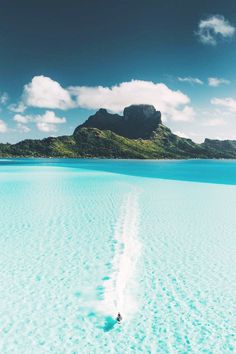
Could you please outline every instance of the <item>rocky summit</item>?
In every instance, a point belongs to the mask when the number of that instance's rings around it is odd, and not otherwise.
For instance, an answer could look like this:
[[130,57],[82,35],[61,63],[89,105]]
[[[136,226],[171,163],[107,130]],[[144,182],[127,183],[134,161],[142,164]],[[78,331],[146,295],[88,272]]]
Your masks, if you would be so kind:
[[147,105],[144,104],[140,105],[132,105],[125,108],[122,116],[115,114],[108,113],[106,109],[101,109],[92,116],[83,124],[74,131],[83,127],[89,127],[96,128],[102,130],[109,130],[119,135],[132,139],[136,139],[140,138],[145,139],[149,139],[152,133],[161,123],[161,112],[157,111],[152,105]]
[[95,114],[91,116],[82,124],[75,129],[73,135],[69,136],[51,137],[40,140],[28,139],[15,144],[0,144],[0,157],[51,157],[90,158],[94,157],[99,158],[172,159],[203,158],[236,158],[236,141],[227,140],[223,141],[207,139],[201,144],[194,143],[191,139],[183,138],[173,134],[169,128],[162,124],[161,117],[161,113],[151,105],[141,104],[143,105],[132,105],[124,109],[123,115],[113,114],[109,113],[106,109],[99,109]]

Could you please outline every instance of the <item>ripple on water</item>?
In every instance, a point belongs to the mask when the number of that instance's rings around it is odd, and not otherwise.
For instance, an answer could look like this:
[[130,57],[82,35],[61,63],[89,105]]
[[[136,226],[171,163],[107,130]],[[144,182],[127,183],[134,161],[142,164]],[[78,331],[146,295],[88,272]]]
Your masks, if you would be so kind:
[[[236,221],[234,213],[236,205],[236,186],[231,186],[178,182],[117,175],[103,172],[45,167],[39,169],[28,167],[19,173],[5,172],[0,175],[0,197],[4,202],[0,204],[0,276],[3,286],[0,293],[0,354],[17,354],[40,353],[154,353],[229,353],[235,351],[236,316],[235,251],[235,237]],[[113,270],[113,259],[117,244],[114,234],[121,206],[133,186],[142,190],[139,199],[139,240],[142,245],[142,253],[136,264],[135,288],[129,284],[139,305],[136,312],[119,326],[113,317],[95,311],[94,303],[104,300],[104,288],[111,278]]]

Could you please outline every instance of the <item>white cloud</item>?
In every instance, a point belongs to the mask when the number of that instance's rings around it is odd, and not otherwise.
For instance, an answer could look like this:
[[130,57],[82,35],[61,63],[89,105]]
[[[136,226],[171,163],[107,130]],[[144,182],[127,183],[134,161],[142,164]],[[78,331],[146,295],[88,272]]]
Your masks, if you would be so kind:
[[164,117],[164,120],[181,121],[186,122],[193,121],[196,115],[196,113],[194,109],[190,106],[186,105],[183,109],[179,110],[175,108],[170,108],[168,113],[167,111],[165,115]]
[[26,116],[20,114],[16,114],[13,118],[13,120],[19,123],[21,123],[25,124],[31,121],[32,121],[32,116],[28,115],[24,115]]
[[24,86],[23,96],[22,98],[25,105],[35,107],[44,108],[61,109],[65,110],[66,109],[73,108],[74,104],[72,100],[69,92],[65,89],[57,82],[48,77],[42,75],[40,76],[35,76],[30,83]]
[[227,134],[221,134],[220,132],[218,136],[214,136],[213,139],[222,140],[236,140],[236,134],[233,132],[230,133],[229,131]]
[[39,115],[35,116],[35,120],[38,122],[54,124],[61,124],[66,123],[66,118],[62,117],[57,117],[53,111],[46,111],[45,114],[41,115]]
[[212,127],[225,125],[226,123],[224,119],[218,118],[213,118],[215,119],[211,119],[207,121],[202,124],[203,126],[207,126]]
[[198,84],[203,85],[204,83],[203,81],[198,78],[188,77],[178,77],[178,81],[182,82],[186,82],[192,84]]
[[66,118],[64,117],[57,117],[53,111],[47,111],[42,115],[26,115],[16,114],[13,118],[13,120],[17,122],[19,128],[19,123],[22,132],[22,126],[27,124],[30,123],[35,123],[38,130],[46,132],[54,131],[58,130],[57,129],[56,125],[66,123]]
[[6,104],[9,98],[8,94],[5,92],[1,94],[0,99],[0,103],[2,104]]
[[189,136],[183,132],[181,131],[174,131],[173,133],[178,136],[184,138],[189,139]]
[[106,108],[110,111],[119,113],[122,112],[125,107],[134,104],[150,104],[155,106],[155,108],[161,111],[163,119],[183,120],[185,121],[193,118],[194,114],[193,108],[189,106],[190,100],[188,96],[178,90],[176,91],[172,90],[162,83],[154,83],[149,81],[133,80],[131,81],[121,83],[112,87],[102,87],[104,86],[90,87],[81,86],[77,87],[70,87],[69,90],[76,100],[78,106],[83,108],[92,109]]
[[200,40],[203,44],[216,45],[219,39],[231,38],[234,35],[235,31],[235,27],[230,24],[229,21],[224,18],[224,16],[218,15],[212,15],[204,19],[203,19],[199,22],[197,34]]
[[23,102],[19,102],[18,104],[12,104],[8,106],[8,109],[13,112],[18,113],[23,113],[26,109],[27,108]]
[[222,98],[224,99],[218,98],[214,98],[211,100],[211,104],[220,106],[225,108],[229,111],[235,113],[236,111],[236,100],[231,97],[226,97],[228,98]]
[[57,131],[56,124],[61,124],[66,123],[66,118],[63,117],[63,118],[56,117],[55,113],[51,111],[46,111],[44,115],[38,116],[37,115],[35,119],[37,128],[41,131],[46,132]]
[[55,132],[57,129],[55,125],[54,124],[50,124],[42,122],[37,122],[36,125],[38,129],[39,130],[45,132]]
[[7,132],[8,128],[7,129],[7,124],[2,120],[0,118],[0,133],[4,133]]
[[216,87],[217,87],[222,84],[229,84],[230,82],[231,81],[222,78],[210,77],[209,76],[208,81],[209,86]]
[[[112,112],[120,113],[126,107],[132,104],[150,104],[154,105],[156,109],[161,111],[163,120],[178,120],[185,121],[192,120],[195,115],[194,109],[189,105],[190,101],[189,97],[179,90],[172,90],[163,83],[156,83],[149,81],[133,80],[128,82],[124,82],[111,87],[96,86],[98,87],[77,86],[65,89],[57,82],[45,76],[35,76],[30,83],[24,86],[24,91],[22,97],[23,101],[16,105],[9,106],[9,109],[17,113],[23,113],[27,106],[66,109],[77,107],[93,109],[105,108]],[[19,114],[14,116],[14,120],[24,124],[24,120],[31,120],[31,116]],[[200,83],[199,79],[195,78],[195,82]]]
[[25,124],[19,123],[17,125],[17,130],[23,133],[27,133],[32,130]]

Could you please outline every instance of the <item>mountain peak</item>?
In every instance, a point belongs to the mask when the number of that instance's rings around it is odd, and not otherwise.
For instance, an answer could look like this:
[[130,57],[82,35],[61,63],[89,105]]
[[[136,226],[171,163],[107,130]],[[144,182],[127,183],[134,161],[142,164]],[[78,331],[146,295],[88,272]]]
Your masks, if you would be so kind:
[[155,115],[157,115],[160,120],[161,116],[161,113],[155,109],[153,105],[143,104],[134,104],[124,108],[123,112],[124,118],[138,119],[147,119],[151,118]]
[[108,113],[107,109],[103,108],[100,108],[97,112],[96,114],[107,114]]
[[102,130],[109,130],[117,134],[133,139],[137,139],[140,138],[145,139],[149,139],[154,130],[158,128],[161,123],[161,113],[154,108],[154,106],[145,104],[139,104],[137,105],[131,105],[128,107],[124,108],[123,116],[116,114],[112,114],[108,112],[105,108],[100,109],[93,115],[89,117],[87,121],[77,128],[76,127],[75,133],[76,135],[77,130],[83,127],[89,127],[96,128]]

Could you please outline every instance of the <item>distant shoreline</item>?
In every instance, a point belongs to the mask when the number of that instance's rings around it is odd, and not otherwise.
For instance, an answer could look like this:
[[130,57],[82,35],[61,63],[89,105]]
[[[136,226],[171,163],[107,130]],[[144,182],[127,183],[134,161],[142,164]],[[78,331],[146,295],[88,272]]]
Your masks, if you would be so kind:
[[174,159],[168,158],[153,159],[149,158],[120,158],[112,157],[114,158],[102,157],[57,157],[37,156],[39,157],[32,156],[34,157],[26,156],[18,156],[4,157],[0,156],[0,162],[1,160],[20,159],[30,159],[34,160],[41,159],[46,159],[50,160],[54,159],[59,160],[66,160],[64,159],[71,160],[95,160],[126,161],[153,161],[151,162],[158,161],[189,161],[193,160],[204,161],[210,160],[208,161],[221,161],[219,160],[228,161],[236,161],[236,158],[193,158],[195,157],[187,158],[172,158]]

